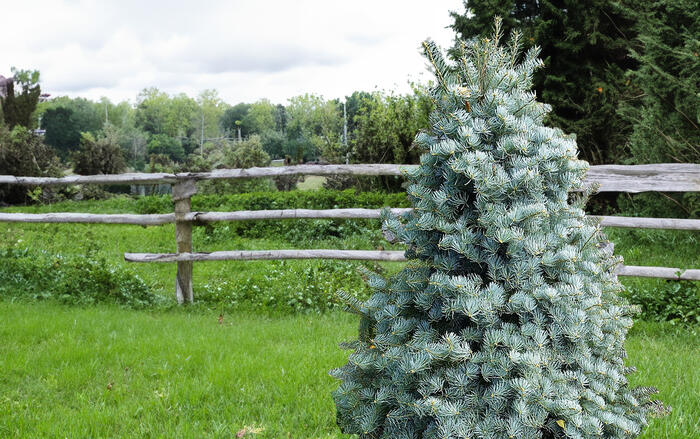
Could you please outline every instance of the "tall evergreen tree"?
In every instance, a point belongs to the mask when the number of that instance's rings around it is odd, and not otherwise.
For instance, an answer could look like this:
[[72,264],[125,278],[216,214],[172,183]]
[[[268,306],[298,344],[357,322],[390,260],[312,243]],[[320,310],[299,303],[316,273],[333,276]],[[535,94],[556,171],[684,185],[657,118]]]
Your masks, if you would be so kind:
[[63,160],[67,159],[72,151],[79,148],[81,136],[81,130],[73,120],[74,113],[72,109],[64,107],[58,107],[54,108],[50,108],[43,113],[42,118],[42,128],[46,130],[44,139],[45,143],[52,147]]
[[637,44],[632,54],[639,63],[639,68],[631,72],[628,76],[637,98],[624,103],[621,110],[634,126],[628,143],[630,159],[633,163],[650,163],[667,162],[700,163],[700,14],[696,0],[659,0],[643,4],[629,11],[636,19]]
[[41,93],[39,82],[40,74],[38,71],[19,70],[12,67],[12,72],[14,76],[12,80],[6,83],[6,96],[0,99],[0,104],[5,125],[11,129],[17,125],[28,128],[33,128],[33,123],[32,116],[38,104]]
[[582,201],[570,202],[572,191],[581,189],[588,164],[577,159],[576,141],[559,130],[542,125],[550,106],[537,102],[531,90],[533,71],[542,64],[533,48],[519,61],[519,38],[516,34],[508,47],[499,46],[499,21],[494,36],[462,46],[456,64],[448,65],[433,42],[425,42],[425,54],[435,70],[436,82],[430,93],[435,105],[429,130],[416,136],[416,144],[425,149],[420,166],[407,173],[411,184],[407,192],[416,210],[399,218],[385,215],[385,230],[407,245],[408,266],[388,280],[371,274],[369,282],[375,293],[364,303],[344,296],[350,310],[360,315],[359,339],[344,346],[354,350],[345,366],[331,373],[342,381],[334,396],[341,430],[365,438],[407,439],[458,438],[633,438],[643,429],[648,410],[663,407],[648,400],[654,388],[629,388],[626,376],[624,339],[632,324],[631,309],[616,295],[622,288],[613,271],[620,260],[600,247],[606,239],[599,226],[584,216]]
[[629,123],[617,113],[619,101],[626,95],[625,71],[635,66],[635,62],[628,54],[630,40],[634,38],[633,24],[617,1],[610,0],[464,0],[465,13],[452,12],[453,28],[461,39],[487,36],[495,14],[504,17],[504,30],[522,29],[525,47],[539,46],[547,70],[534,76],[535,89],[542,100],[553,107],[547,122],[567,132],[576,134],[582,158],[594,164],[617,162],[629,133]]

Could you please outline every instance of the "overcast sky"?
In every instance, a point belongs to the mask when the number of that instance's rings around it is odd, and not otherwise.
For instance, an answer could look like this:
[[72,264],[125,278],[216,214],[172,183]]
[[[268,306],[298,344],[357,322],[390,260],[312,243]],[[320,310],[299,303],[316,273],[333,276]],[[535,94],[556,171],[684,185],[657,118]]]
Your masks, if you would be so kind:
[[342,97],[356,90],[383,89],[407,92],[409,80],[425,82],[430,77],[419,51],[420,42],[429,37],[445,47],[452,45],[453,35],[449,11],[463,11],[462,0],[415,1],[411,0],[310,0],[298,1],[268,0],[188,1],[134,0],[102,1],[64,0],[41,1],[3,1],[0,34],[0,75],[10,76],[10,67],[41,70],[42,90],[54,96],[79,96],[95,99],[105,96],[114,101],[134,100],[142,88],[154,86],[169,93],[184,92],[192,96],[207,88],[215,88],[226,102],[233,104],[267,98],[276,103],[285,103],[289,97],[305,93],[321,94],[328,98]]

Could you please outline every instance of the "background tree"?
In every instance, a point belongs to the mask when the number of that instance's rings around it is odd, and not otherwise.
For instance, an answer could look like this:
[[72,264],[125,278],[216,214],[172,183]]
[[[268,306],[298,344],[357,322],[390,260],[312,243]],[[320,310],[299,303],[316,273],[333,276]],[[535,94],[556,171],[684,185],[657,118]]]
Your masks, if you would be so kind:
[[[265,151],[259,135],[252,135],[242,141],[234,141],[222,140],[210,145],[205,150],[205,159],[210,169],[225,168],[239,168],[262,167],[270,165],[270,157]],[[226,180],[200,182],[198,186],[200,193],[211,193],[224,194],[274,190],[272,179],[239,179],[234,181],[224,181]]]
[[345,97],[347,123],[348,125],[348,144],[352,143],[353,137],[357,126],[355,119],[359,112],[364,100],[371,98],[371,93],[363,91],[355,91],[349,96]]
[[147,146],[148,154],[162,155],[166,156],[171,160],[177,162],[183,161],[186,157],[185,151],[181,143],[178,139],[171,137],[166,134],[156,134],[151,136]]
[[426,96],[412,95],[398,95],[375,92],[362,100],[353,120],[351,159],[356,163],[417,163],[421,152],[411,147],[417,133],[428,126],[428,117],[431,105]]
[[[66,96],[59,96],[39,104],[37,111],[37,116],[41,118],[41,122],[42,128],[46,129],[44,122],[46,112],[52,109],[65,108],[71,111],[71,116],[70,123],[77,132],[89,132],[95,134],[101,130],[106,122],[105,107],[102,103],[89,100],[81,97],[73,98]],[[114,105],[107,104],[107,110],[110,106]]]
[[276,113],[276,108],[266,99],[262,99],[250,105],[246,114],[242,120],[243,126],[245,126],[248,135],[257,134],[262,135],[269,131],[274,131],[276,128],[276,123],[275,119]]
[[198,127],[197,120],[201,116],[197,102],[193,99],[184,94],[179,94],[172,97],[156,88],[144,89],[138,96],[135,114],[135,125],[152,134],[163,134],[175,138],[190,137],[194,136]]
[[345,157],[342,153],[343,147],[341,140],[343,123],[342,114],[339,110],[338,101],[328,101],[319,95],[306,94],[289,99],[289,104],[286,111],[288,117],[287,128],[287,136],[291,140],[290,144],[296,151],[289,150],[285,152],[295,161],[306,160],[320,156],[331,162],[344,162]]
[[208,89],[201,92],[196,99],[199,106],[200,116],[197,120],[197,127],[194,136],[201,135],[201,129],[202,119],[204,122],[204,135],[205,139],[220,137],[223,133],[220,127],[219,121],[226,110],[228,106],[219,96],[215,89]]
[[[627,78],[634,98],[622,102],[620,113],[633,127],[626,146],[626,162],[634,164],[680,162],[685,163],[700,163],[700,15],[697,2],[686,0],[662,0],[642,3],[627,11],[636,22],[635,29],[637,36],[631,54],[640,66],[628,72]],[[646,193],[633,195],[621,194],[617,201],[619,207],[624,214],[655,217],[700,218],[700,193]]]
[[19,70],[12,66],[13,80],[6,82],[6,96],[0,99],[0,105],[4,122],[10,129],[17,125],[29,128],[32,128],[36,126],[33,116],[40,98],[41,92],[39,83],[40,79],[40,73],[36,70]]
[[[250,108],[250,104],[244,103],[239,103],[225,110],[220,119],[219,123],[222,131],[228,134],[229,136],[237,138],[239,133],[238,129],[240,128],[240,134],[243,139],[249,135],[248,129],[249,128],[242,123]],[[239,121],[239,124],[235,123]]]
[[[0,175],[35,176],[40,177],[61,176],[59,161],[51,148],[42,142],[42,138],[21,125],[17,125],[10,131],[7,126],[0,124]],[[18,203],[24,203],[30,200],[27,194],[32,188],[15,185],[0,185],[0,202],[13,204]]]
[[62,160],[66,160],[72,151],[77,148],[80,142],[80,129],[73,119],[74,113],[70,108],[62,107],[48,108],[42,115],[41,125],[45,131],[45,142],[53,148]]
[[274,113],[275,125],[275,130],[279,132],[284,134],[286,131],[287,121],[287,117],[286,110],[285,106],[281,104],[276,104]]
[[[349,105],[345,104],[348,115],[348,147],[345,153],[351,163],[417,163],[421,152],[413,146],[413,141],[417,133],[428,126],[428,117],[432,105],[424,90],[415,86],[413,95],[399,95],[384,92],[362,93],[356,92],[348,99]],[[364,189],[379,188],[387,190],[400,190],[403,179],[390,176],[376,177],[354,177],[336,176],[327,179],[324,187],[338,189],[354,186]],[[344,159],[340,157],[335,160]]]
[[83,133],[81,137],[80,146],[79,150],[73,153],[72,158],[74,166],[73,170],[76,174],[83,175],[112,174],[117,174],[122,172],[125,168],[125,164],[121,147],[119,144],[116,129],[108,125],[103,135],[96,137],[89,133]]
[[629,156],[633,163],[659,163],[663,162],[700,163],[700,15],[697,2],[688,0],[662,0],[648,3],[630,11],[636,20],[635,31],[637,39],[632,55],[640,67],[629,72],[628,78],[637,98],[625,102],[620,111],[632,124],[632,132],[628,142]]
[[[626,1],[618,2],[611,0],[565,0],[556,2],[551,0],[470,0],[464,2],[465,12],[451,12],[454,22],[452,26],[460,39],[488,36],[491,20],[497,15],[504,17],[503,30],[522,29],[525,47],[539,46],[547,69],[535,75],[535,89],[542,100],[554,107],[548,118],[549,123],[566,131],[576,134],[581,157],[594,164],[619,162],[630,131],[630,123],[617,113],[619,102],[631,93],[626,85],[625,72],[637,64],[628,54],[630,42],[635,36],[634,23],[626,13]],[[458,49],[459,41],[452,54]]]

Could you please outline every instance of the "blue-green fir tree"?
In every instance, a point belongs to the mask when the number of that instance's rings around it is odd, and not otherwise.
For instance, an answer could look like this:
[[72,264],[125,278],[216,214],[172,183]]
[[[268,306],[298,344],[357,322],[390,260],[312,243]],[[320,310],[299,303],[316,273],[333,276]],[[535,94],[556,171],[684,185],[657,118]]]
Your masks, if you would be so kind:
[[575,139],[541,123],[550,107],[537,101],[531,89],[533,71],[541,66],[536,48],[521,55],[516,33],[507,46],[500,45],[499,20],[492,38],[464,43],[460,59],[449,65],[434,42],[424,42],[424,52],[436,74],[431,96],[435,103],[429,130],[418,134],[414,143],[425,150],[419,166],[407,172],[410,185],[407,190],[415,211],[400,217],[384,216],[384,230],[406,245],[407,267],[388,279],[371,274],[372,296],[364,303],[345,296],[349,310],[360,314],[359,338],[342,346],[353,350],[346,365],[330,372],[342,382],[333,394],[337,409],[337,421],[343,432],[366,438],[406,439],[471,438],[495,439],[576,438],[634,438],[641,432],[651,411],[662,411],[665,407],[649,398],[655,388],[631,388],[625,376],[634,369],[625,366],[624,336],[632,325],[632,309],[617,296],[622,287],[613,271],[620,259],[604,248],[605,237],[599,226],[585,216],[581,191],[588,164],[578,159]]

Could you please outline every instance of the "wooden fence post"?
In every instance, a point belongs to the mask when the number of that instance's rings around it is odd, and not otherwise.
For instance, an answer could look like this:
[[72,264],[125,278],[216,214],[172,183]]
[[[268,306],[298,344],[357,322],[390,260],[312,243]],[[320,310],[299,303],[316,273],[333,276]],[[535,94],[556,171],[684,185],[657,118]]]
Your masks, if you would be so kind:
[[[192,222],[186,219],[187,214],[191,212],[191,196],[196,193],[196,188],[195,181],[191,179],[187,179],[179,182],[173,185],[172,198],[174,203],[175,223],[177,253],[191,253],[193,249],[192,242]],[[193,266],[193,262],[189,261],[177,262],[176,293],[176,300],[180,304],[193,302],[192,276]]]

